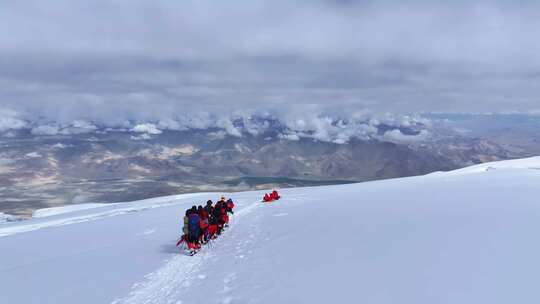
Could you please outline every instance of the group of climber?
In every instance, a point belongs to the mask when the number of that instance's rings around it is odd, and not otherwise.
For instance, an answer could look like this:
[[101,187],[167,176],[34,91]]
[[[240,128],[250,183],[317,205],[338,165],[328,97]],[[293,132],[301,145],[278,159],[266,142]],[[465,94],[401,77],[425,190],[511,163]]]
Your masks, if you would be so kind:
[[273,190],[270,194],[266,193],[263,198],[263,202],[271,202],[275,200],[279,200],[281,198],[276,190]]
[[176,245],[178,246],[184,242],[191,255],[195,254],[200,249],[202,245],[207,243],[212,239],[217,238],[228,225],[229,221],[229,213],[233,215],[234,203],[231,199],[225,200],[224,195],[215,204],[209,199],[204,207],[201,205],[192,207],[185,212],[185,216],[183,222],[183,235]]

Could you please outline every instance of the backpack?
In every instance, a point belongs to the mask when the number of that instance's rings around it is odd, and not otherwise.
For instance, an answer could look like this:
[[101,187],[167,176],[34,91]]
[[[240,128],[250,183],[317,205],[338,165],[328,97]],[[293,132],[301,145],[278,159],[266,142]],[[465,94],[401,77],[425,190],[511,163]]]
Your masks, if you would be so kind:
[[188,216],[184,217],[183,222],[183,226],[182,230],[184,234],[188,234],[188,217],[186,217]]

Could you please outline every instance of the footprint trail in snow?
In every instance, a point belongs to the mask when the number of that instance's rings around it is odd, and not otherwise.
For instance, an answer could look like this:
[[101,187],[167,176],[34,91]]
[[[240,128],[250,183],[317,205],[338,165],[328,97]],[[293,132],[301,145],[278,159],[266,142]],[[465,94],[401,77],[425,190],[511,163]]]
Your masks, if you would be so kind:
[[[225,265],[231,261],[220,261],[222,256],[228,257],[231,253],[234,259],[242,259],[251,252],[248,248],[254,241],[254,236],[236,233],[237,226],[242,224],[242,219],[265,205],[259,202],[244,202],[240,200],[237,203],[237,209],[231,219],[231,226],[217,239],[208,244],[196,256],[187,256],[180,252],[167,262],[158,270],[145,276],[144,282],[134,284],[131,291],[127,297],[115,300],[110,304],[136,304],[140,303],[151,304],[170,304],[189,303],[186,296],[193,285],[202,283],[206,284],[209,277],[202,269],[208,266],[215,267],[215,263]],[[220,292],[222,296],[215,303],[233,304],[233,297],[231,293],[234,289],[232,284],[236,278],[235,272],[229,272],[222,280],[223,287]],[[249,231],[256,232],[255,225],[251,223]]]

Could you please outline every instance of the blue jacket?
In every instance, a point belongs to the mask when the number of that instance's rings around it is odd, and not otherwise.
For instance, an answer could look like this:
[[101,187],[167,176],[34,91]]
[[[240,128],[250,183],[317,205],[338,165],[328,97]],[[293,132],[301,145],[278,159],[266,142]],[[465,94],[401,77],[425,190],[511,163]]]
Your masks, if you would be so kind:
[[200,218],[198,214],[194,213],[190,215],[189,214],[188,223],[188,229],[190,233],[196,233],[199,231],[200,227]]

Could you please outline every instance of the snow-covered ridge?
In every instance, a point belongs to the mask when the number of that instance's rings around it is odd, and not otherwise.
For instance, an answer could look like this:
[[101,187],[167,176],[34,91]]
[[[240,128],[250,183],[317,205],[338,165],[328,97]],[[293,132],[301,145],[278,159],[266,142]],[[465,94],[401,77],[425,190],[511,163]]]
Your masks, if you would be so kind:
[[465,168],[452,171],[453,173],[470,172],[482,172],[490,170],[495,170],[499,169],[503,170],[508,169],[527,169],[540,170],[540,157],[530,157],[532,158],[518,159],[494,162],[485,163],[477,165],[472,166]]
[[43,228],[56,227],[92,221],[157,208],[178,204],[178,200],[184,200],[198,197],[208,195],[208,193],[196,193],[192,194],[186,194],[155,198],[138,201],[122,203],[104,204],[86,204],[42,209],[36,211],[37,216],[31,219],[15,223],[12,225],[7,224],[0,225],[0,238],[11,235],[38,230]]
[[540,170],[540,156],[536,156],[538,157],[533,157],[521,159],[517,159],[484,163],[471,166],[447,172],[437,172],[426,175],[427,176],[451,176],[467,174],[481,173],[493,170]]
[[20,221],[23,219],[19,217],[13,215],[7,214],[0,212],[0,224],[8,222],[13,222]]
[[65,206],[57,207],[44,208],[35,210],[32,215],[33,218],[39,218],[57,215],[73,212],[102,207],[115,205],[114,204],[92,203],[86,203],[84,204],[69,205]]

